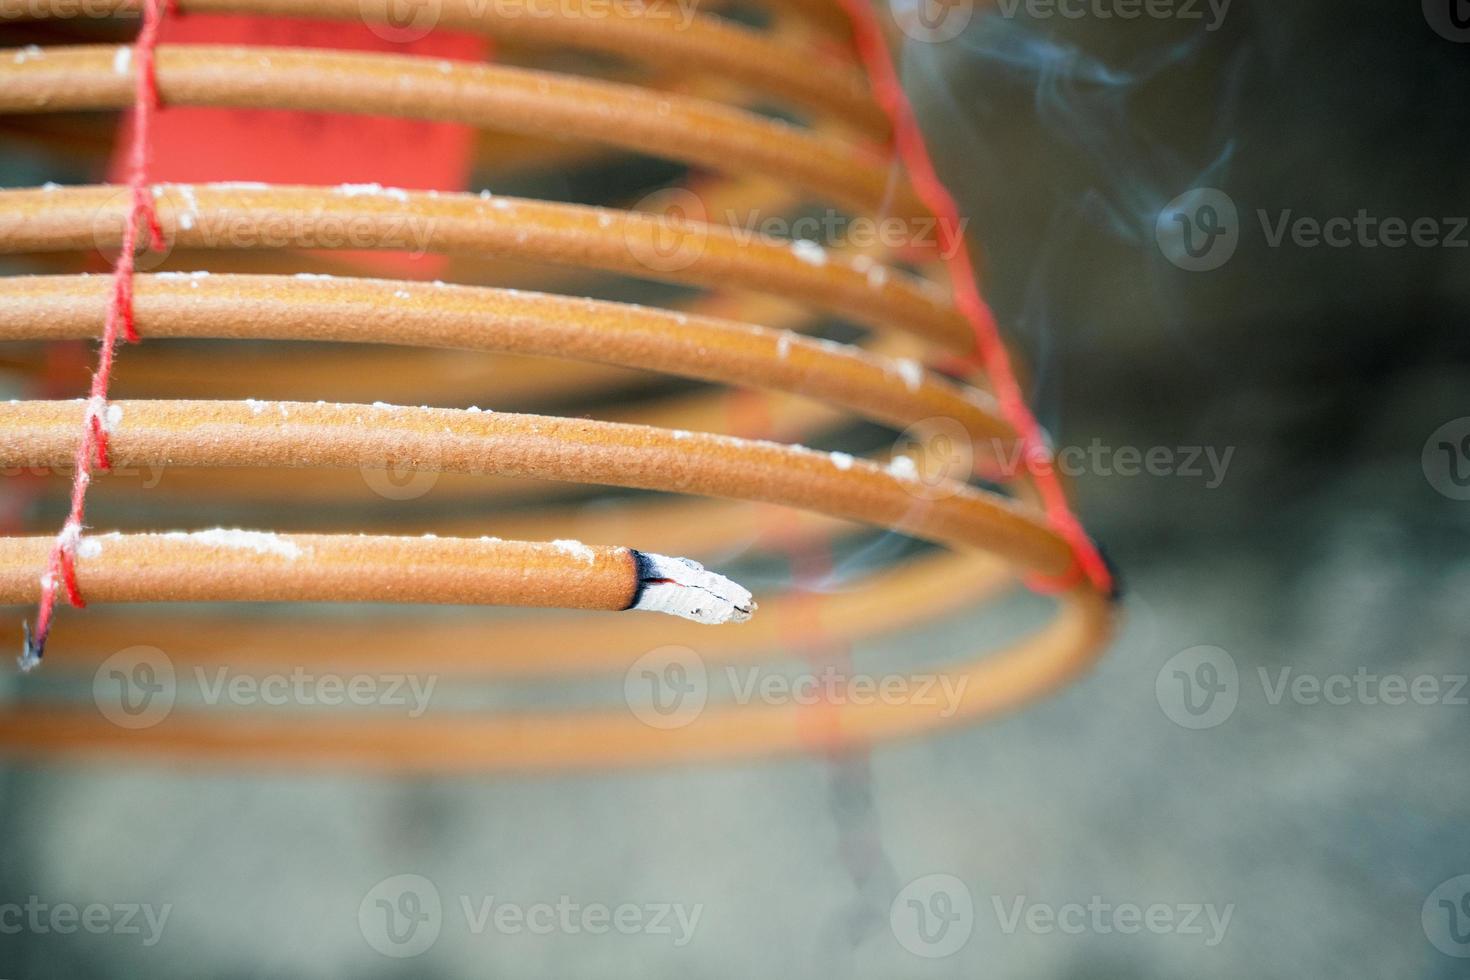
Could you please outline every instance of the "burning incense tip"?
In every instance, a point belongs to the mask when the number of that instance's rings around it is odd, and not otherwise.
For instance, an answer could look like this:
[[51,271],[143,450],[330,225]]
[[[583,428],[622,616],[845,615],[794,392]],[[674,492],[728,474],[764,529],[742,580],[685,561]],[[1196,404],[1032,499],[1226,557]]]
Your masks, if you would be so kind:
[[663,613],[711,625],[748,621],[757,607],[750,592],[730,579],[707,570],[700,563],[687,559],[634,551],[639,573],[639,591],[632,608]]
[[30,626],[29,621],[23,621],[23,628],[24,640],[22,653],[17,662],[22,672],[28,672],[40,664],[43,656],[44,644],[44,637],[39,638],[33,637]]

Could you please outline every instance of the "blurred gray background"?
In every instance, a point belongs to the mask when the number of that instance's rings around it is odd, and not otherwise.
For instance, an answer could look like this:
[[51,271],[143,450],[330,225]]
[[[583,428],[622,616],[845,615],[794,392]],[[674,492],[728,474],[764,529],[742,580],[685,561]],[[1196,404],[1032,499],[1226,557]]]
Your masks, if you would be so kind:
[[[1235,2],[1213,31],[1206,20],[978,17],[956,39],[907,45],[905,73],[943,164],[989,253],[986,289],[1035,366],[1036,398],[1060,445],[1232,450],[1224,479],[1089,471],[1076,481],[1081,510],[1126,579],[1126,631],[1096,671],[1058,696],[995,723],[846,760],[807,759],[623,774],[402,780],[249,773],[179,774],[140,765],[9,766],[0,771],[0,902],[171,903],[161,937],[0,931],[0,976],[28,978],[85,976],[358,977],[1467,977],[1470,907],[1457,876],[1470,874],[1470,689],[1428,704],[1272,696],[1280,676],[1436,678],[1445,694],[1469,671],[1470,507],[1455,481],[1460,430],[1430,438],[1470,412],[1469,271],[1465,247],[1272,246],[1257,216],[1437,218],[1467,216],[1467,45],[1432,29],[1418,2]],[[699,906],[693,935],[473,930],[459,898],[504,902]],[[442,931],[429,950],[410,960],[380,956],[359,927],[359,907],[386,878],[423,875],[444,901]],[[1239,248],[1219,269],[1183,271],[1155,233],[1169,201],[1201,187],[1221,190],[1238,209]],[[860,663],[915,649],[956,650],[994,628],[980,613],[857,650]],[[1235,665],[1237,680],[1207,728],[1177,700],[1202,663]],[[1117,907],[1166,908],[1175,927],[1122,931]],[[1074,904],[1112,909],[1048,929],[1045,916]],[[6,184],[38,183],[21,154],[7,154]]]

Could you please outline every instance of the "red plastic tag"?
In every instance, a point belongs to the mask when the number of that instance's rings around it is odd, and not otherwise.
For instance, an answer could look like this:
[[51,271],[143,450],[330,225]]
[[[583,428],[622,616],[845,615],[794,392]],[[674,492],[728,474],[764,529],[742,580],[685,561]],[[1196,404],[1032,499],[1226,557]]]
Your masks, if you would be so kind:
[[[164,105],[154,119],[152,172],[155,182],[255,181],[297,185],[378,184],[409,189],[464,190],[467,186],[475,132],[467,125],[372,116]],[[393,27],[374,29],[359,21],[330,22],[204,14],[167,17],[162,26],[161,43],[296,47],[405,54],[481,63],[490,57],[490,40],[480,36],[437,32],[409,41],[390,40]],[[414,256],[386,253],[334,253],[377,273],[420,279],[436,278],[448,264],[444,255]],[[125,171],[125,159],[115,154],[110,172],[115,183]],[[128,146],[126,127],[117,145]]]

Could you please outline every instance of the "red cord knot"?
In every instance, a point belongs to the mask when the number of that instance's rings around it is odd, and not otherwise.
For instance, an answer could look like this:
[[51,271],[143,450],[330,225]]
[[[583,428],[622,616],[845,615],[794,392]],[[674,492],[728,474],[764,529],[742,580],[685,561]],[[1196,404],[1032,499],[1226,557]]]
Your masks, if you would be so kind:
[[148,231],[148,248],[155,252],[164,252],[168,246],[157,211],[156,198],[161,190],[157,187],[149,188],[141,185],[133,189],[133,208]]
[[[139,343],[141,338],[136,329],[133,300],[134,296],[132,275],[135,261],[133,253],[134,241],[131,236],[125,244],[125,252],[119,260],[118,269],[126,269],[126,277],[119,276],[115,281],[112,302],[112,316],[116,324],[120,326],[124,337],[130,343]],[[130,223],[136,219],[130,218]]]
[[58,561],[69,604],[77,608],[85,608],[86,603],[82,595],[76,578],[75,559],[75,549],[61,550]]
[[[91,438],[91,451],[87,454],[89,458],[94,458],[97,468],[105,472],[112,470],[109,438],[111,427],[120,415],[120,408],[108,406],[105,399],[100,396],[94,396],[87,401],[87,423]],[[91,482],[88,476],[85,482]]]
[[1025,575],[1022,580],[1031,591],[1046,595],[1056,595],[1064,593],[1083,583],[1085,576],[1081,565],[1074,557],[1065,573],[1055,576],[1049,576],[1036,573]]

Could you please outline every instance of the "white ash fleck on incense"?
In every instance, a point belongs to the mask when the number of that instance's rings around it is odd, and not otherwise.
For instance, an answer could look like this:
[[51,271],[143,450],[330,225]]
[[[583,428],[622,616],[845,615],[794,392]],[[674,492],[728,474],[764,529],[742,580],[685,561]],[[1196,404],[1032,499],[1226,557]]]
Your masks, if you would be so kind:
[[369,196],[384,197],[398,201],[407,201],[409,197],[408,192],[400,188],[394,187],[386,187],[378,183],[344,183],[333,188],[333,193],[350,198],[362,196]]
[[910,457],[902,455],[894,455],[888,463],[887,470],[889,474],[900,479],[917,480],[919,476],[916,464]]
[[271,532],[260,532],[235,529],[216,528],[208,530],[189,532],[167,532],[161,536],[169,540],[185,540],[209,546],[252,551],[292,559],[300,557],[305,551],[294,542]]
[[797,239],[791,243],[790,247],[792,251],[799,260],[815,267],[821,267],[827,264],[828,256],[825,248],[818,243],[807,239]]
[[595,560],[596,554],[592,548],[577,540],[569,539],[559,539],[552,542],[553,546],[560,552],[576,558],[591,565]]
[[891,362],[892,368],[901,378],[910,392],[917,391],[922,385],[924,370],[920,363],[910,358],[894,358]]

